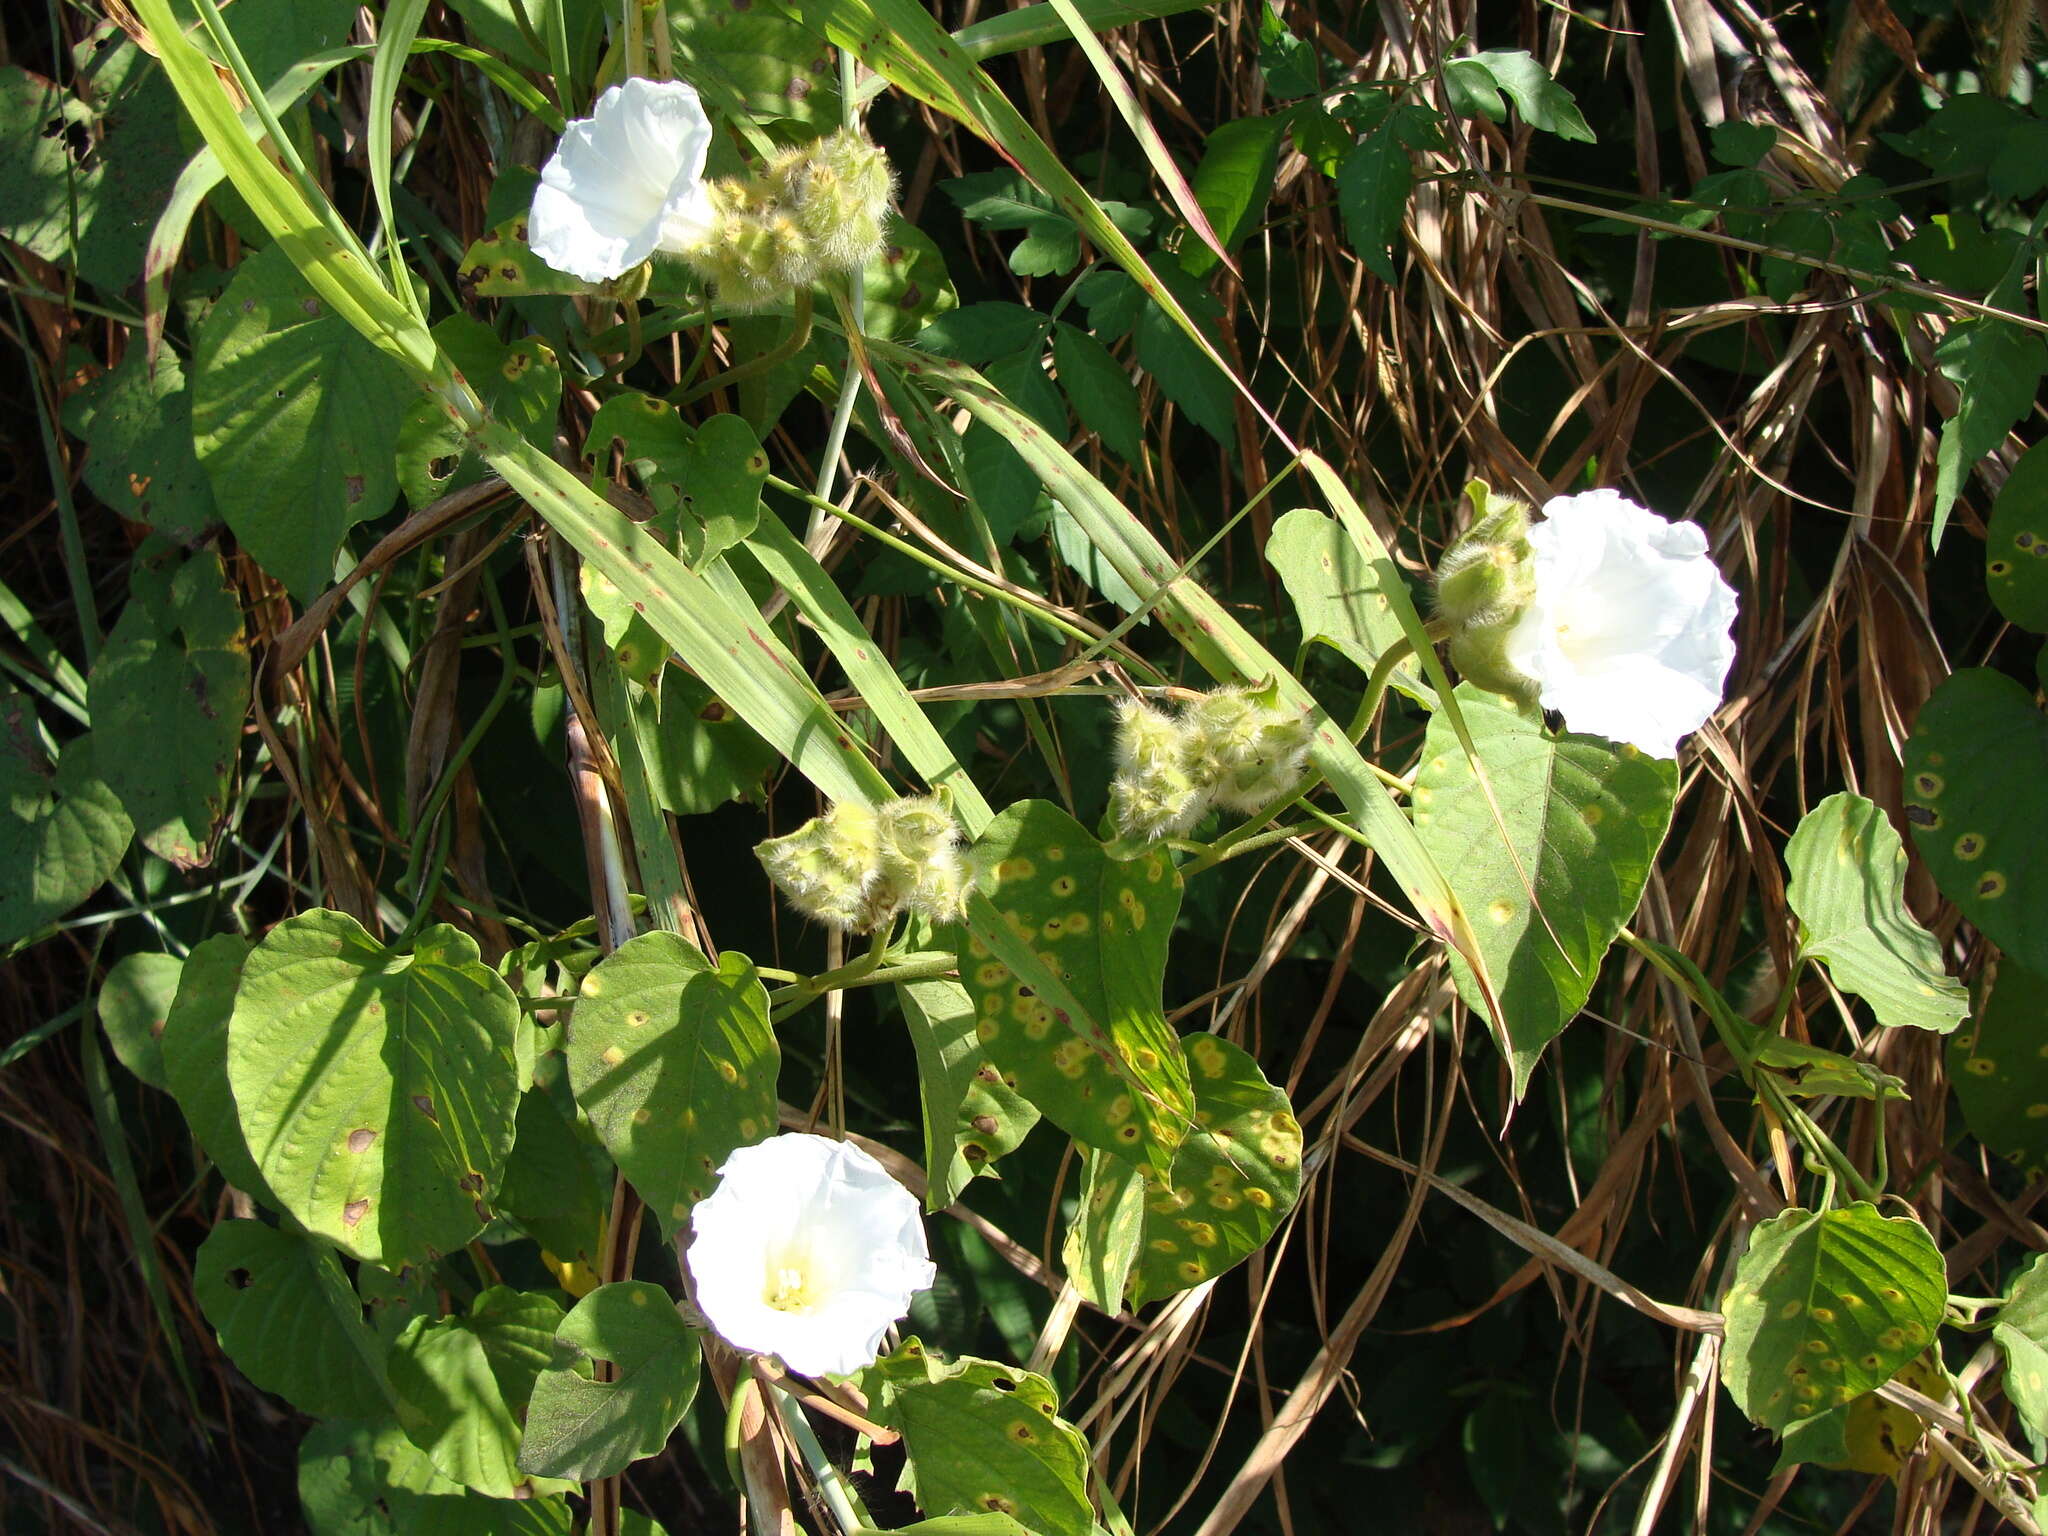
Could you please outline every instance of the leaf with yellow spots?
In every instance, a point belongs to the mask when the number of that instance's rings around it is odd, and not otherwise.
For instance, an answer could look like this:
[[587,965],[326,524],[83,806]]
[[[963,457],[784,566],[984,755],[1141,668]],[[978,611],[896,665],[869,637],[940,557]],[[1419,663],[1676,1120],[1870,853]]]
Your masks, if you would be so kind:
[[1266,1079],[1247,1052],[1215,1036],[1200,1033],[1183,1041],[1195,1097],[1195,1125],[1178,1149],[1167,1177],[1091,1157],[1080,1218],[1070,1230],[1065,1257],[1067,1269],[1087,1299],[1114,1312],[1125,1298],[1132,1307],[1191,1287],[1235,1267],[1265,1242],[1299,1197],[1302,1135],[1285,1094]]
[[2048,1036],[2043,1036],[2042,1019],[2048,1016],[2048,979],[2008,958],[2000,961],[1988,998],[1981,1003],[1975,1022],[1950,1037],[1947,1054],[1948,1079],[1954,1090],[1966,1125],[1988,1150],[2018,1166],[2030,1182],[2048,1168]]
[[[1416,832],[1471,918],[1479,949],[1497,990],[1518,1099],[1543,1049],[1584,1006],[1605,953],[1636,907],[1669,823],[1676,784],[1676,764],[1597,737],[1545,731],[1540,721],[1467,684],[1456,693],[1500,810],[1497,820],[1450,723],[1442,712],[1432,717],[1411,801]],[[1461,993],[1475,1010],[1489,1011],[1462,958],[1450,960]]]
[[1846,792],[1828,796],[1803,817],[1786,847],[1787,900],[1799,919],[1802,958],[1823,961],[1838,988],[1865,999],[1881,1025],[1949,1032],[1969,1013],[1968,992],[1946,974],[1936,940],[1906,910],[1903,893],[1907,860],[1901,839],[1881,810],[1869,800]]
[[927,1178],[926,1209],[939,1210],[952,1203],[975,1176],[994,1172],[993,1162],[1017,1147],[1039,1119],[1039,1111],[1005,1083],[983,1053],[975,1032],[976,1013],[973,998],[956,982],[944,978],[898,984],[897,991],[916,1052],[925,1136]]
[[281,922],[246,956],[226,1031],[225,1069],[242,1136],[258,1173],[278,1205],[304,1227],[359,1258],[394,1269],[459,1249],[489,1222],[512,1141],[520,1089],[514,1049],[521,1018],[510,986],[481,962],[476,942],[450,925],[424,928],[409,953],[386,949],[346,913],[316,909]]
[[[1774,1474],[1801,1462],[1895,1478],[1921,1440],[1925,1426],[1913,1412],[1884,1400],[1873,1392],[1787,1427]],[[1896,1379],[1938,1402],[1949,1402],[1951,1395],[1946,1383],[1920,1358],[1903,1366]]]
[[1010,806],[992,822],[971,851],[979,892],[970,902],[969,920],[940,939],[959,953],[961,978],[976,1007],[976,1036],[1003,1080],[1084,1145],[1163,1171],[1191,1122],[1193,1106],[1185,1061],[1161,1005],[1166,955],[1183,892],[1178,871],[1164,851],[1151,850],[1131,859],[1112,858],[1098,841],[1059,807],[1035,799]]
[[1092,1536],[1096,1520],[1087,1495],[1089,1451],[1081,1434],[1057,1416],[1057,1399],[1051,1384],[1039,1375],[969,1356],[947,1365],[929,1356],[914,1336],[868,1370],[861,1379],[874,1420],[901,1433],[907,1460],[901,1484],[927,1515],[994,1514],[1012,1517],[1037,1536]]
[[[660,1286],[638,1280],[606,1284],[582,1298],[556,1328],[557,1358],[566,1352],[570,1360],[542,1371],[534,1383],[519,1451],[519,1467],[530,1472],[587,1482],[621,1472],[634,1461],[660,1452],[691,1402],[698,1383],[701,1357],[697,1333],[682,1320],[673,1301]],[[591,1379],[591,1360],[609,1360],[615,1368],[609,1381]]]
[[1726,1334],[1721,1363],[1722,1382],[1752,1421],[1775,1432],[1847,1403],[1884,1384],[1932,1341],[1944,1312],[1947,1288],[1942,1258],[1927,1230],[1912,1216],[1884,1217],[1867,1201],[1822,1213],[1792,1208],[1755,1228],[1723,1302]]
[[677,934],[657,930],[631,939],[584,976],[569,1027],[567,1057],[574,1095],[608,1151],[671,1237],[714,1183],[714,1171],[735,1148],[764,1139],[776,1130],[779,1049],[769,1023],[767,998],[750,960],[728,952],[716,967]]
[[2042,857],[2048,825],[2048,795],[2042,791],[2048,772],[2048,720],[2035,705],[2030,688],[1998,672],[1976,667],[1955,672],[1923,704],[1905,750],[1904,812],[1916,847],[1942,893],[2007,955],[2039,973],[2048,974],[2048,868]]

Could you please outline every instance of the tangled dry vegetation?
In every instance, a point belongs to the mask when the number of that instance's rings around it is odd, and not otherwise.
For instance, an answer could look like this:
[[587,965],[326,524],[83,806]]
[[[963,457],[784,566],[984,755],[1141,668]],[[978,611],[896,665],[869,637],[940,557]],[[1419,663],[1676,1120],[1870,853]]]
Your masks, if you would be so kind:
[[[1329,178],[1284,141],[1265,221],[1212,287],[1226,354],[1294,440],[1320,447],[1419,579],[1451,533],[1447,512],[1474,475],[1535,500],[1592,472],[1700,523],[1744,601],[1728,704],[1685,759],[1676,822],[1633,927],[1686,953],[1741,1007],[1765,1015],[1794,964],[1780,850],[1801,813],[1842,786],[1898,811],[1903,745],[1920,705],[1952,667],[1995,661],[2013,638],[1978,596],[1983,510],[2006,466],[1988,460],[1936,551],[1929,538],[1938,431],[1957,401],[1932,357],[1956,308],[1901,309],[1821,259],[1783,300],[1753,280],[1770,243],[1647,211],[1708,176],[1715,123],[1770,123],[1780,134],[1761,167],[1776,203],[1834,198],[1870,161],[1925,57],[1972,45],[2008,71],[2026,69],[2035,17],[2021,4],[1910,23],[1881,1],[1765,15],[1744,0],[1623,1],[1606,12],[1388,0],[1289,10],[1287,22],[1354,80],[1436,80],[1461,37],[1530,51],[1571,88],[1604,133],[1598,148],[1468,116],[1422,156],[1391,286],[1353,253]],[[1168,1006],[1252,1048],[1293,1098],[1309,1147],[1299,1216],[1244,1268],[1137,1319],[1109,1319],[1056,1295],[1058,1201],[1078,1172],[1056,1154],[966,1198],[942,1243],[982,1273],[939,1301],[1009,1339],[1035,1369],[1077,1360],[1066,1403],[1139,1531],[1348,1530],[1381,1507],[1386,1529],[1991,1531],[1999,1522],[1937,1433],[1897,1478],[1785,1468],[1716,1391],[1714,1316],[1735,1223],[1779,1210],[1799,1178],[1795,1148],[1756,1114],[1673,984],[1622,952],[1518,1111],[1435,946],[1414,946],[1353,845],[1335,834],[1278,845],[1193,900]],[[206,1533],[291,1528],[293,1419],[228,1366],[191,1297],[191,1251],[224,1207],[194,1169],[177,1120],[60,1029],[88,1006],[106,927],[79,926],[0,970],[11,1047],[0,1080],[6,1195],[0,1206],[0,1485],[7,1528]],[[365,913],[408,851],[400,805],[434,781],[478,696],[462,682],[488,528],[445,549],[437,626],[405,683],[409,740],[370,741],[364,648],[306,628],[278,586],[246,559],[232,565],[259,659],[309,641],[321,692],[274,663],[259,675],[254,725],[284,765],[229,831],[214,896],[267,918],[319,900]],[[62,403],[130,334],[31,252],[10,248],[6,583],[54,634],[66,631],[74,560],[101,586],[125,561],[129,533],[82,485]],[[1888,1114],[1890,1166],[1946,1253],[1952,1290],[1995,1297],[2016,1254],[2048,1246],[2033,1209],[2043,1191],[1955,1132],[1940,1041],[1908,1030],[1862,1038],[1843,1000],[1812,972],[1791,1008],[1789,1033],[1866,1056],[1909,1087],[1907,1103],[1834,1102],[1827,1124],[1852,1157],[1869,1157],[1874,1114]],[[1290,492],[1251,499],[1289,465],[1249,402],[1235,396],[1233,453],[1138,375],[1159,451],[1145,468],[1083,438],[1083,461],[1255,628],[1286,606],[1259,553]],[[1104,41],[1169,144],[1192,156],[1207,129],[1268,110],[1257,8],[1231,4],[1112,31]],[[939,184],[993,164],[987,148],[929,109],[891,106],[879,129],[900,167],[902,214],[941,241],[962,294],[1048,307],[1063,280],[1013,276],[994,237],[960,220]],[[982,686],[935,682],[923,697],[1016,706],[1035,728],[985,731],[977,769],[993,787],[1087,780],[1096,743],[1060,709],[1036,712],[1063,658],[1041,650]],[[1081,52],[1049,45],[989,65],[1045,138],[1077,158],[1124,131]],[[481,236],[494,168],[456,110],[424,133],[407,184],[466,245]],[[523,808],[480,762],[456,784],[449,879],[490,951],[492,847]],[[901,1095],[855,1041],[869,1021],[857,1000],[815,1041],[818,1102],[788,1111],[798,1125],[854,1099],[900,1118]],[[724,1520],[714,1438],[633,1471],[627,1502]],[[726,921],[736,888],[774,924],[766,891],[726,875],[747,829],[725,815],[682,824],[693,898]],[[859,612],[912,677],[933,671],[930,605],[875,583]],[[101,22],[88,6],[10,12],[5,46],[43,72]],[[1967,980],[1982,956],[1916,863],[1907,896]],[[370,64],[339,69],[329,105],[358,153]],[[850,506],[868,524],[910,526],[903,489],[879,472]],[[556,599],[538,556],[520,624],[561,645]],[[584,815],[610,750],[572,736],[569,780]],[[1055,561],[1042,601],[1089,623],[1096,595]],[[373,611],[393,570],[434,530],[409,527],[353,599]],[[1412,761],[1418,716],[1388,715],[1378,761]],[[849,522],[824,561],[852,572],[874,551]],[[231,264],[236,235],[217,223],[192,261]],[[806,469],[817,439],[782,428],[777,459]],[[785,828],[815,807],[785,783],[774,814]],[[658,371],[688,366],[687,343],[650,343]],[[574,888],[574,843],[548,878]]]

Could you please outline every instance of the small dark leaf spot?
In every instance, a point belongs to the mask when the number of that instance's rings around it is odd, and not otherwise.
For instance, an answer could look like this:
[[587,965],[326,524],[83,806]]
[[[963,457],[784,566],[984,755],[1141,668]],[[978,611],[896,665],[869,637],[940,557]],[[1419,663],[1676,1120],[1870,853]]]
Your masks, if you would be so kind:
[[236,1290],[245,1290],[253,1284],[253,1276],[247,1268],[237,1267],[227,1272],[225,1278],[230,1287]]
[[343,1214],[345,1226],[352,1228],[360,1224],[367,1214],[371,1203],[366,1196],[350,1202],[344,1207]]
[[377,1133],[373,1128],[363,1127],[352,1131],[347,1138],[347,1147],[350,1152],[359,1154],[367,1150],[375,1141]]
[[976,1130],[985,1135],[994,1135],[999,1128],[996,1118],[990,1115],[984,1114],[973,1117],[971,1123]]
[[430,460],[427,467],[429,477],[435,481],[445,480],[453,474],[459,462],[459,455],[444,455]]
[[488,1223],[492,1219],[490,1211],[482,1200],[479,1199],[473,1202],[474,1211],[479,1221]]
[[992,1386],[997,1390],[1006,1393],[1016,1391],[1018,1383],[1009,1378],[998,1376],[992,1380]]
[[1905,814],[1908,821],[1920,826],[1938,826],[1938,818],[1931,808],[1909,804],[1905,809]]
[[345,476],[345,489],[347,501],[352,504],[361,500],[365,493],[365,484],[364,477],[358,473]]
[[423,1094],[416,1094],[411,1097],[411,1101],[415,1109],[431,1121],[438,1123],[438,1119],[433,1105],[429,1097]]

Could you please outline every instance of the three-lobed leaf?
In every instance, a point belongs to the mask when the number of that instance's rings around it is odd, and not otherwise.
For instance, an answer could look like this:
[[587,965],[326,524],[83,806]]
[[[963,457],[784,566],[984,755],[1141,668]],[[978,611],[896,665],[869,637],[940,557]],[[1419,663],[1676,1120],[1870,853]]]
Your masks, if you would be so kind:
[[563,1480],[533,1476],[518,1465],[523,1425],[537,1378],[552,1364],[555,1332],[564,1317],[560,1306],[547,1296],[494,1285],[477,1296],[468,1314],[414,1319],[392,1345],[388,1365],[400,1427],[444,1477],[492,1498],[509,1499],[571,1486]]
[[98,743],[90,735],[70,741],[53,763],[28,696],[0,683],[0,947],[25,937],[84,902],[114,872],[132,837],[132,823],[117,797],[95,770]]
[[311,598],[333,581],[337,548],[350,527],[388,510],[398,487],[391,447],[418,392],[403,370],[310,289],[280,245],[248,256],[197,331],[193,377],[194,441],[220,511],[243,549],[301,599]]
[[1801,956],[1824,962],[1838,987],[1867,1000],[1881,1025],[1950,1032],[1969,1012],[1967,991],[1945,973],[1936,941],[1905,909],[1906,854],[1900,837],[1876,804],[1846,791],[1824,799],[1803,818],[1786,846],[1787,900],[1800,922]]
[[[1381,587],[1387,568],[1373,563],[1335,519],[1312,508],[1295,508],[1275,521],[1264,552],[1292,599],[1305,639],[1327,642],[1369,675],[1388,651],[1405,642],[1405,633],[1388,594]],[[1394,684],[1413,694],[1423,686],[1413,660],[1395,665]]]
[[183,560],[175,546],[161,537],[146,542],[136,554],[129,601],[95,662],[89,681],[89,706],[94,723],[109,739],[148,744],[148,749],[108,754],[99,767],[109,787],[119,796],[145,847],[170,863],[186,869],[209,863],[227,811],[251,689],[249,662],[240,604],[219,555],[208,549]]
[[[663,1288],[646,1282],[625,1281],[601,1286],[580,1300],[557,1327],[555,1339],[577,1356],[576,1364],[547,1368],[535,1381],[526,1413],[519,1465],[529,1472],[587,1482],[616,1474],[632,1462],[659,1452],[688,1408],[696,1388],[700,1365],[699,1341]],[[610,1361],[616,1370],[612,1380],[600,1382],[582,1373],[592,1359]]]
[[249,1380],[316,1417],[375,1418],[391,1408],[384,1344],[364,1321],[362,1305],[328,1246],[311,1238],[250,1220],[227,1220],[211,1229],[194,1262],[193,1291],[224,1350]]
[[907,1460],[903,1484],[927,1515],[994,1513],[1012,1517],[1040,1536],[1092,1536],[1096,1523],[1087,1495],[1089,1456],[1086,1440],[1057,1415],[1057,1396],[1043,1376],[971,1357],[947,1365],[930,1357],[914,1337],[875,1364],[863,1378],[875,1420],[902,1433]]

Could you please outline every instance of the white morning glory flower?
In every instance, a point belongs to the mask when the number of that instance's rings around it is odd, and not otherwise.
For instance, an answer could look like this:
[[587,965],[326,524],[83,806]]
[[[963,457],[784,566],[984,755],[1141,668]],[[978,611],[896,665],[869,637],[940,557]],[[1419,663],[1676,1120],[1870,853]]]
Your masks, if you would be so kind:
[[1537,683],[1540,705],[1561,714],[1568,729],[1629,743],[1657,757],[1675,757],[1680,738],[1704,724],[1718,706],[1736,648],[1731,634],[1738,601],[1709,556],[1706,535],[1695,523],[1667,521],[1608,488],[1551,500],[1527,536],[1533,552],[1534,598],[1505,636],[1505,660]]
[[713,228],[713,210],[702,174],[713,130],[692,86],[635,77],[603,92],[590,118],[571,121],[541,175],[528,220],[528,244],[548,265],[592,283],[618,278],[660,251],[679,253],[701,241]]
[[698,1308],[720,1336],[740,1350],[777,1355],[790,1370],[801,1375],[848,1374],[874,1362],[887,1329],[907,1313],[911,1297],[934,1281],[919,1202],[872,1156],[851,1143],[791,1132],[734,1152],[721,1167],[718,1188],[695,1207],[688,1259]]

